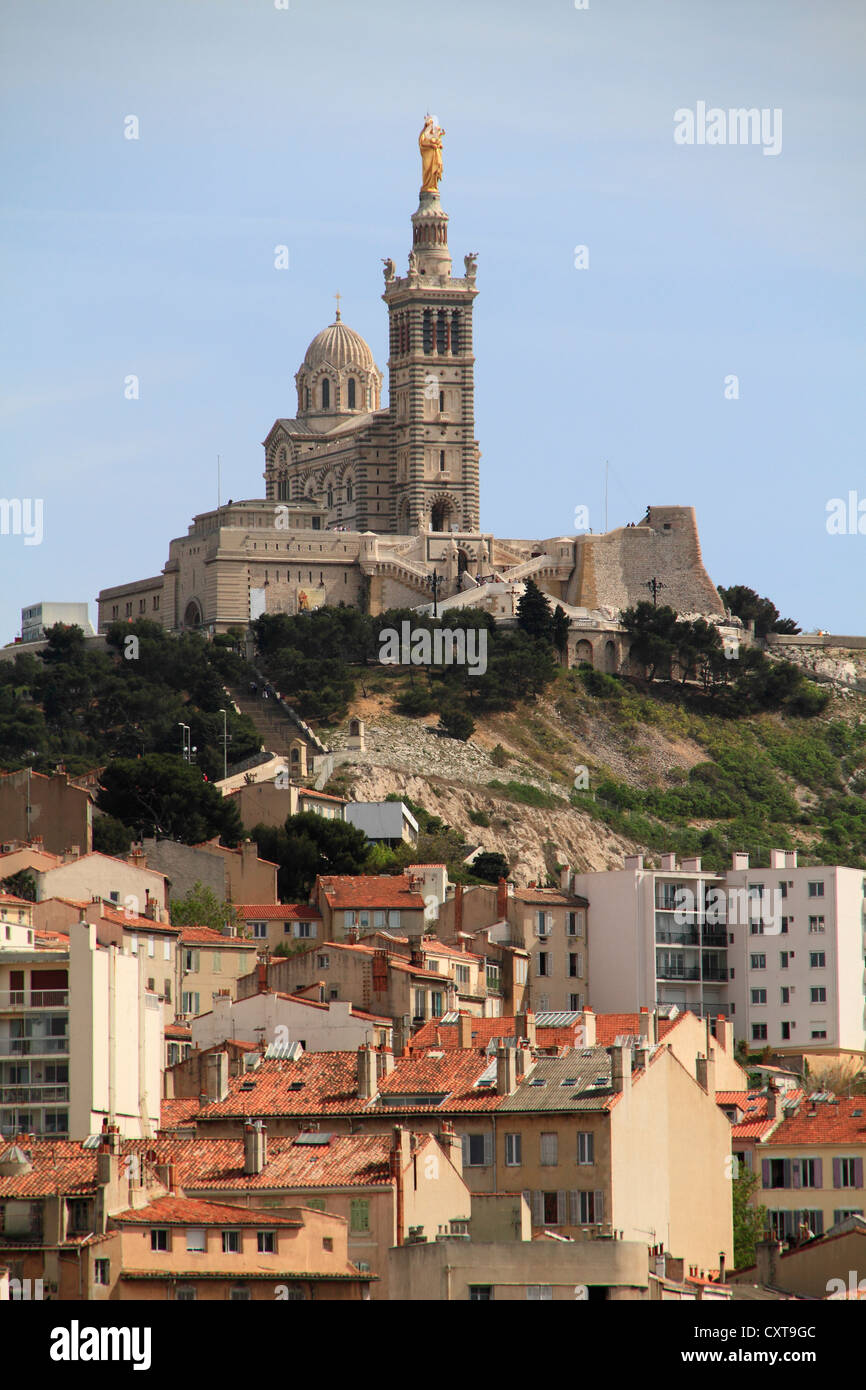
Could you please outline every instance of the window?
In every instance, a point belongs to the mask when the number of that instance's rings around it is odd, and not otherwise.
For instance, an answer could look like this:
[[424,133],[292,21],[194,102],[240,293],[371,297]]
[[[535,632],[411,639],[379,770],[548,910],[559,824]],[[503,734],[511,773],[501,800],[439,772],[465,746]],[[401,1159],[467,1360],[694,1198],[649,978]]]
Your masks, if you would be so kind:
[[539,952],[537,959],[537,973],[539,977],[549,976],[552,972],[550,966],[551,957],[549,952]]
[[459,987],[468,988],[470,983],[470,967],[457,964],[456,971],[456,981]]
[[583,929],[582,912],[571,911],[567,913],[567,934],[570,936],[577,936],[579,937],[583,935]]
[[464,1167],[492,1166],[494,1159],[492,1133],[470,1134],[462,1136],[463,1161]]
[[181,1010],[182,1014],[198,1014],[200,1011],[200,996],[199,992],[188,992],[184,991],[182,995],[182,1006]]
[[536,912],[536,931],[539,936],[545,936],[549,935],[553,924],[553,917],[552,913],[541,911]]
[[826,1040],[827,1036],[827,1031],[826,1030],[812,1030],[810,1036],[812,1040]]
[[347,396],[349,409],[354,409],[356,404],[356,383],[354,378],[350,377],[348,381]]
[[152,959],[155,955],[155,939],[152,935],[147,938],[147,954]]
[[825,952],[810,952],[810,968],[824,968],[826,964],[826,956]]
[[248,1285],[235,1285],[230,1290],[229,1301],[251,1301],[251,1291]]
[[171,961],[171,943],[168,938],[164,938],[163,943],[163,957],[164,961]]
[[780,969],[787,969],[788,967],[789,954],[786,950],[779,953],[779,961]]
[[784,1042],[790,1040],[791,1032],[791,1025],[789,1021],[781,1021],[781,1037]]
[[151,1229],[151,1251],[166,1252],[170,1250],[169,1233],[167,1229]]
[[790,987],[781,987],[780,993],[781,995],[781,1003],[785,1005],[790,1003]]
[[175,1297],[176,1301],[197,1301],[197,1291],[194,1285],[177,1285]]
[[851,1216],[863,1216],[863,1209],[847,1207],[840,1209],[835,1209],[833,1216],[833,1225],[838,1224]]
[[808,898],[820,898],[824,897],[824,881],[812,881],[808,883]]
[[[320,1198],[313,1198],[304,1200],[304,1205],[314,1210],[322,1211],[326,1210],[325,1200]],[[282,1205],[281,1198],[278,1204]]]
[[328,409],[330,405],[330,383],[328,379],[324,378],[321,385],[321,403],[322,409]]
[[810,990],[810,1001],[813,1003],[825,1003],[827,998],[826,987],[812,987]]
[[186,1246],[187,1252],[197,1252],[201,1253],[206,1251],[206,1233],[204,1228],[188,1228],[186,1234]]
[[594,1162],[594,1136],[592,1132],[581,1132],[579,1131],[577,1135],[577,1161],[579,1165],[592,1165]]
[[526,1296],[527,1300],[552,1300],[552,1285],[526,1285]]
[[240,1253],[241,1249],[241,1238],[240,1231],[236,1230],[224,1230],[222,1233],[222,1253]]
[[779,894],[781,898],[787,898],[787,881],[778,881],[778,888]]
[[569,953],[568,958],[568,971],[569,977],[577,977],[579,973],[578,968],[578,957],[577,953]]
[[799,1160],[800,1166],[800,1187],[814,1188],[822,1186],[818,1166],[818,1161],[814,1159],[804,1159]]
[[542,1166],[558,1166],[558,1134],[554,1132],[543,1132],[540,1137],[540,1162]]
[[823,915],[809,916],[809,934],[822,934],[826,931],[825,924],[825,918]]
[[257,1247],[258,1253],[276,1253],[276,1241],[275,1232],[271,1231],[259,1231],[257,1234]]
[[212,969],[214,973],[221,973],[221,952],[212,952]]
[[493,1301],[493,1290],[492,1286],[486,1285],[469,1285],[469,1301]]
[[446,467],[445,451],[444,449],[439,451],[439,470],[444,472]]
[[759,989],[751,989],[751,1003],[754,1005],[765,1005],[767,1001],[767,993],[766,989],[763,988]]
[[110,1283],[110,1261],[106,1258],[99,1258],[94,1261],[94,1284],[105,1286]]
[[329,969],[329,954],[319,954],[317,957],[317,968],[322,969]]
[[579,993],[575,993],[568,996],[569,1002],[568,1006],[569,1011],[576,1012],[582,1011],[583,1007],[583,996]]
[[752,1024],[752,1041],[765,1041],[767,1038],[767,1025],[763,1023],[761,1024]]
[[751,954],[750,959],[750,965],[752,969],[766,969],[766,955],[762,953],[760,954]]
[[191,948],[184,951],[184,969],[186,973],[198,973],[199,969],[199,951]]
[[329,1237],[323,1237],[322,1243],[323,1249],[328,1252],[333,1252],[333,1238]]
[[267,923],[263,921],[257,921],[249,923],[252,933],[253,939],[265,939],[267,936]]
[[846,1157],[833,1159],[833,1188],[863,1188],[863,1158]]
[[789,930],[789,921],[790,919],[786,916],[782,916],[780,920],[781,924],[780,929],[781,934],[788,934]]
[[603,1221],[603,1194],[599,1191],[592,1192],[588,1191],[577,1192],[577,1223],[572,1224],[596,1224]]
[[368,1232],[370,1228],[369,1219],[369,1199],[353,1199],[350,1203],[350,1232],[356,1234]]
[[520,1133],[506,1133],[505,1138],[505,1162],[506,1166],[520,1166],[522,1162],[522,1137]]
[[331,1001],[339,999],[339,989],[336,985],[329,988],[329,992],[328,997]]

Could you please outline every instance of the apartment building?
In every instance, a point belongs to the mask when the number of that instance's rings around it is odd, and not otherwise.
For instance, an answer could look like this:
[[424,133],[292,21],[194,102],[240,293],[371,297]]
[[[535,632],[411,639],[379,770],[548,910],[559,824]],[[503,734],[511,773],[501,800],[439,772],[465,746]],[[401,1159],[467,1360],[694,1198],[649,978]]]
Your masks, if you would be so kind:
[[841,866],[797,867],[797,851],[772,850],[769,868],[751,868],[747,854],[736,854],[726,875],[730,918],[735,897],[742,904],[736,918],[744,924],[732,930],[735,943],[729,953],[736,972],[730,986],[731,1009],[738,1035],[755,1051],[769,1046],[776,1054],[808,1060],[831,1056],[862,1057],[866,1046],[866,937],[866,872]]
[[210,889],[218,899],[233,902],[277,902],[277,864],[259,858],[257,846],[248,839],[235,849],[222,845],[217,837],[194,846],[185,845],[175,841],[145,838],[141,843],[141,851],[149,865],[165,874],[171,884],[171,897],[176,900],[185,896],[199,884]]
[[194,1048],[209,1048],[230,1039],[264,1044],[270,1047],[287,1049],[291,1043],[299,1043],[304,1051],[355,1050],[364,1042],[391,1048],[393,1043],[393,1020],[357,1009],[349,1002],[334,1000],[325,1002],[267,990],[235,1001],[228,992],[214,995],[212,1009],[193,1019],[191,1034]]
[[425,881],[423,875],[410,872],[399,875],[319,876],[311,896],[321,915],[323,940],[346,940],[354,929],[361,931],[383,928],[411,936],[421,936],[425,929]]
[[278,945],[288,944],[292,947],[322,938],[322,916],[318,908],[306,903],[283,904],[251,903],[235,903],[235,910],[248,935],[254,940],[260,950],[273,953]]
[[48,776],[28,768],[7,773],[0,773],[0,842],[29,842],[37,835],[45,850],[59,856],[75,845],[83,855],[92,851],[93,792],[73,782],[65,771],[58,770]]
[[489,964],[486,957],[468,949],[466,939],[457,947],[432,935],[412,939],[381,930],[363,935],[359,939],[361,944],[387,950],[390,954],[400,956],[425,970],[445,976],[452,980],[457,989],[460,1009],[479,1017],[496,1017],[502,1010],[501,977],[497,962]]
[[[457,985],[449,976],[422,966],[391,952],[358,943],[327,939],[289,957],[272,959],[267,966],[267,985],[271,990],[293,995],[304,993],[325,1003],[334,1000],[345,1001],[364,1011],[399,1021],[403,1036],[428,1019],[441,1016],[458,1007]],[[257,971],[238,981],[237,998],[242,999],[261,990],[261,981]]]
[[133,851],[126,860],[96,852],[82,854],[74,847],[62,856],[49,854],[37,843],[0,854],[0,878],[6,878],[22,870],[28,870],[35,882],[37,902],[52,898],[64,898],[79,901],[98,899],[137,914],[159,916],[168,910],[168,887],[165,875],[147,866],[145,858]]
[[255,965],[257,954],[257,942],[243,937],[219,932],[207,926],[189,925],[181,929],[179,950],[180,954],[181,974],[177,1000],[176,1016],[188,1020],[212,1009],[217,996],[228,992],[231,997],[235,996],[239,979],[245,977]]
[[599,1013],[632,1012],[642,1007],[673,1005],[704,1018],[730,1015],[728,948],[731,943],[726,918],[725,878],[702,871],[700,858],[685,859],[678,865],[675,854],[662,854],[660,869],[645,868],[643,854],[626,856],[623,869],[574,874],[571,890],[586,896],[591,904],[592,926],[588,949],[591,1006]]
[[866,1097],[841,1098],[825,1093],[786,1099],[778,1122],[756,1141],[754,1167],[761,1183],[753,1198],[756,1205],[766,1205],[770,1227],[777,1238],[799,1243],[806,1235],[821,1236],[851,1215],[863,1216],[866,1211],[866,1190],[864,1186],[864,1158],[866,1154]]
[[300,1205],[263,1213],[226,1202],[211,1202],[172,1192],[141,1207],[112,1215],[105,1233],[89,1245],[85,1253],[87,1276],[84,1297],[96,1301],[252,1301],[353,1301],[367,1298],[375,1276],[360,1271],[347,1257],[347,1220]]
[[326,819],[343,820],[346,803],[344,798],[300,786],[289,780],[290,773],[284,759],[273,780],[261,780],[245,783],[241,777],[241,785],[233,787],[221,784],[225,794],[231,797],[238,810],[243,824],[250,828],[261,825],[277,828],[284,826],[287,817],[307,812],[319,815]]

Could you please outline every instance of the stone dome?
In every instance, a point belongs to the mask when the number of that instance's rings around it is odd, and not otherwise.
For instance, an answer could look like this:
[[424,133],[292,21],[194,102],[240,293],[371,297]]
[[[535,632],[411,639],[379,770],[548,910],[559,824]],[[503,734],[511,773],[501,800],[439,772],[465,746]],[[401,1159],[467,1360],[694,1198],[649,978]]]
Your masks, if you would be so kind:
[[333,323],[316,335],[306,351],[303,367],[312,369],[326,364],[336,368],[354,367],[369,371],[375,369],[373,354],[369,345],[360,335],[341,321],[338,310],[337,317]]

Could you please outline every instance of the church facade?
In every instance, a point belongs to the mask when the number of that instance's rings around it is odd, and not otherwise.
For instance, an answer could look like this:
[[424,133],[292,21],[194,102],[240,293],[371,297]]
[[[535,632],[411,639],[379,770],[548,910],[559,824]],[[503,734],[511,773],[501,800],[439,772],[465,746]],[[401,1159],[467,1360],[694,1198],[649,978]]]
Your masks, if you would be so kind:
[[604,534],[531,539],[501,539],[480,530],[479,447],[475,436],[473,324],[477,269],[475,253],[463,256],[463,274],[454,275],[448,237],[448,217],[440,202],[441,134],[428,120],[420,138],[423,178],[405,275],[397,275],[393,259],[384,259],[384,294],[388,318],[388,404],[382,405],[384,376],[368,343],[337,316],[312,339],[295,378],[296,414],[275,420],[265,439],[265,498],[231,503],[195,517],[187,535],[172,541],[162,574],[100,592],[98,626],[147,616],[173,631],[196,629],[214,633],[245,625],[264,612],[295,612],[344,601],[372,612],[430,602],[434,570],[439,597],[467,594],[464,601],[487,607],[485,587],[519,584],[530,576],[569,610],[574,624],[594,611],[602,625],[615,626],[619,610],[646,597],[650,579],[662,582],[665,602],[682,612],[723,616],[723,605],[702,563],[694,511],[687,507],[650,507],[640,521]]

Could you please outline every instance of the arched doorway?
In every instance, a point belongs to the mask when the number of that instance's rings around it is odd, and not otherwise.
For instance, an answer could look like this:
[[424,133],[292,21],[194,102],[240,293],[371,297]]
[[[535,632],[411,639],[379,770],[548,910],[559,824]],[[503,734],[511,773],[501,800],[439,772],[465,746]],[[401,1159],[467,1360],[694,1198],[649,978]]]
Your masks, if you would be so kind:
[[591,643],[587,639],[582,639],[577,642],[575,653],[575,661],[578,666],[583,662],[593,665],[593,652]]
[[449,530],[451,517],[452,514],[450,505],[447,500],[438,500],[433,504],[431,516],[431,528],[433,532],[444,532]]
[[183,626],[186,628],[197,628],[201,626],[203,622],[203,616],[201,607],[197,600],[193,599],[188,602],[184,615]]
[[610,674],[614,674],[617,668],[615,643],[611,640],[607,640],[604,649],[605,671]]
[[462,548],[458,548],[458,576],[461,575],[468,570],[470,562],[470,558],[466,550]]

